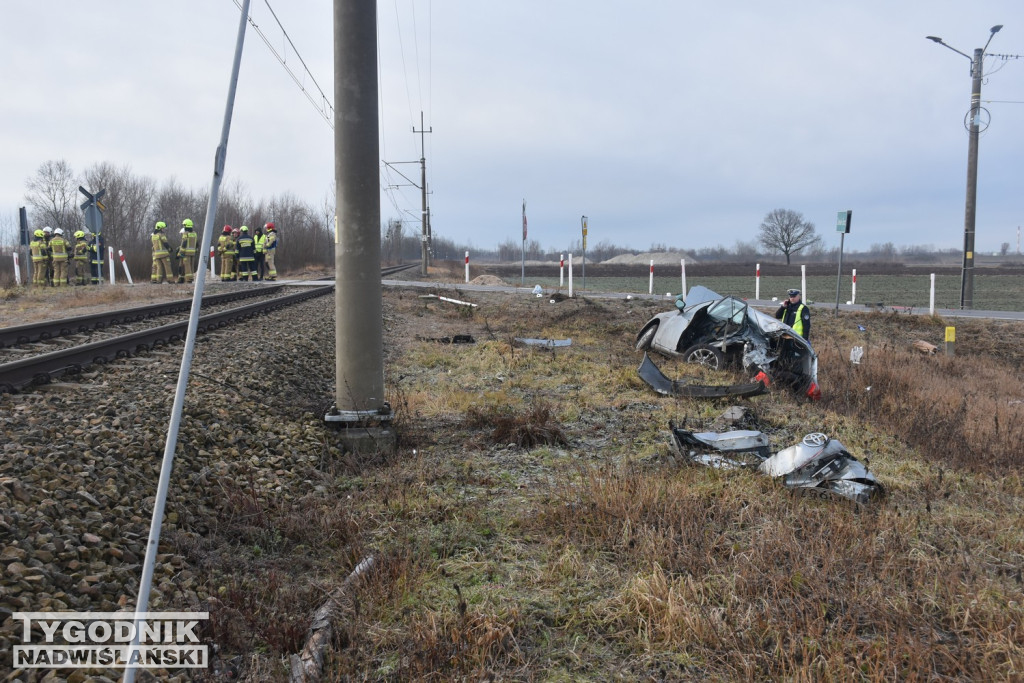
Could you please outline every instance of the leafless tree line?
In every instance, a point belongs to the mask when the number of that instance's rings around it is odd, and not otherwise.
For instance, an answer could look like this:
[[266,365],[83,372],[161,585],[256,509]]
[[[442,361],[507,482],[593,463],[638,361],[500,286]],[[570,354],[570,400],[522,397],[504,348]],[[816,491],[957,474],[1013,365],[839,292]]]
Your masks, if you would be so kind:
[[[104,188],[103,233],[106,245],[122,250],[135,278],[148,274],[151,262],[151,235],[156,221],[165,221],[172,248],[177,247],[182,220],[191,219],[200,233],[205,224],[210,192],[186,187],[173,177],[160,185],[152,178],[134,173],[129,165],[117,166],[108,162],[95,164],[78,174],[63,160],[45,162],[27,179],[25,199],[31,231],[47,226],[61,228],[69,235],[84,228],[80,203],[86,199],[78,190],[80,185],[93,194]],[[288,193],[257,201],[252,199],[242,183],[237,182],[221,188],[213,229],[213,244],[224,225],[261,227],[268,221],[276,224],[279,242],[276,265],[280,272],[296,271],[311,265],[329,265],[333,263],[333,198],[326,198],[321,206],[313,206]],[[5,253],[17,243],[17,220],[15,216],[0,218],[0,234]]]

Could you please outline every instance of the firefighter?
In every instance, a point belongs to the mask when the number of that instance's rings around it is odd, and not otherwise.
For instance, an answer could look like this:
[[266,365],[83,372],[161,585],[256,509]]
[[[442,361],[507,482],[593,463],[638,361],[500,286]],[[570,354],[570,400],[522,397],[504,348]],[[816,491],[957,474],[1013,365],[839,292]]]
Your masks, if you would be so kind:
[[173,275],[170,264],[169,245],[167,238],[164,232],[166,225],[163,221],[157,221],[151,236],[152,248],[152,265],[151,282],[155,284],[166,283],[173,283]]
[[104,248],[104,242],[101,234],[97,233],[88,235],[88,250],[90,258],[90,284],[95,285],[100,284],[100,278]]
[[88,281],[88,244],[86,240],[86,233],[82,230],[78,230],[74,234],[75,241],[72,248],[75,285],[86,285]]
[[233,269],[231,273],[231,277],[232,281],[237,281],[239,272],[238,247],[238,241],[240,234],[239,228],[233,228],[231,232],[233,252]]
[[194,230],[194,225],[192,219],[183,219],[182,238],[179,248],[179,252],[181,260],[181,268],[179,268],[179,275],[178,282],[192,283],[194,278],[194,270],[195,266],[194,261],[197,250],[197,235]]
[[67,283],[67,271],[68,261],[71,256],[68,243],[64,238],[62,228],[58,228],[54,231],[50,241],[50,252],[53,268],[53,286],[58,287],[64,287]]
[[221,255],[221,281],[230,281],[233,269],[233,259],[234,247],[232,243],[232,229],[230,225],[225,225],[223,231],[218,240],[217,253]]
[[50,226],[46,226],[43,230],[46,247],[46,265],[45,274],[46,284],[53,287],[53,272],[52,255],[50,251],[50,243],[53,234],[53,230]]
[[264,246],[266,269],[266,279],[272,281],[276,280],[277,274],[275,263],[275,259],[277,243],[277,235],[274,223],[270,222],[265,224],[266,234],[266,240]]
[[40,286],[45,286],[47,283],[46,279],[47,261],[47,247],[45,239],[45,232],[41,229],[34,230],[34,239],[30,241],[29,247],[31,255],[33,271],[33,285]]
[[255,271],[255,240],[250,236],[248,227],[243,225],[240,229],[240,235],[237,243],[238,247],[238,263],[239,280],[248,282],[251,275],[255,281],[256,274]]
[[262,228],[258,227],[255,230],[254,244],[255,250],[255,280],[259,281],[263,279],[265,274],[265,249],[266,237]]

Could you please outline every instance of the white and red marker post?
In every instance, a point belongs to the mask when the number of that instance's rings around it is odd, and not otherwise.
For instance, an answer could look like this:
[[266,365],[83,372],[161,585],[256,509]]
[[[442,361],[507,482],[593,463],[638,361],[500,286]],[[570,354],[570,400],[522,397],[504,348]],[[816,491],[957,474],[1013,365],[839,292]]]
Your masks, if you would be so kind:
[[212,244],[210,247],[210,273],[211,277],[216,278],[217,273],[215,263],[215,248]]
[[112,246],[108,246],[108,263],[109,281],[111,285],[115,285],[115,271],[114,252]]
[[465,281],[468,285],[469,281],[469,251],[465,251]]
[[760,300],[760,279],[761,275],[760,270],[760,263],[756,264],[755,287],[755,300]]
[[856,269],[852,269],[852,284],[851,303],[854,304],[856,303],[856,284],[857,280],[856,275]]
[[681,267],[681,283],[682,289],[681,291],[685,299],[687,291],[686,282],[686,278],[685,259],[680,259]]
[[653,289],[654,267],[654,263],[653,259],[650,260],[649,277],[649,294],[653,294]]
[[17,250],[12,252],[14,270],[16,285],[20,287],[22,283],[19,260],[19,256]]
[[560,281],[559,286],[560,288],[564,286],[564,271],[565,261],[564,254],[560,254]]
[[129,284],[133,286],[133,280],[128,267],[122,250],[118,250],[119,259],[123,268],[129,283]]

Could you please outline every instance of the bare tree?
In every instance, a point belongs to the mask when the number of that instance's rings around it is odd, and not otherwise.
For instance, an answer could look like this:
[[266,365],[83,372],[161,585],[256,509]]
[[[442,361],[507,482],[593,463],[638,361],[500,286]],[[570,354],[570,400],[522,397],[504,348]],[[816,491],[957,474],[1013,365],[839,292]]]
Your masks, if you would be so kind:
[[761,224],[759,230],[758,241],[768,250],[783,253],[786,257],[786,264],[790,265],[791,255],[796,253],[805,248],[815,246],[820,243],[820,238],[817,234],[813,223],[805,221],[801,213],[786,209],[774,209],[767,214]]
[[151,247],[149,238],[154,222],[161,219],[150,216],[150,210],[155,192],[155,181],[148,177],[134,175],[129,165],[117,167],[107,161],[91,166],[84,174],[85,183],[92,192],[107,189],[102,201],[105,206],[102,216],[105,245],[124,251],[132,269],[145,272],[151,258]]
[[27,179],[25,199],[31,208],[33,221],[56,228],[74,231],[81,222],[77,212],[76,200],[78,184],[73,171],[65,160],[47,160],[37,170],[35,175]]
[[1000,256],[1006,256],[1009,251],[1011,246],[1009,242],[1002,242],[1000,248]]

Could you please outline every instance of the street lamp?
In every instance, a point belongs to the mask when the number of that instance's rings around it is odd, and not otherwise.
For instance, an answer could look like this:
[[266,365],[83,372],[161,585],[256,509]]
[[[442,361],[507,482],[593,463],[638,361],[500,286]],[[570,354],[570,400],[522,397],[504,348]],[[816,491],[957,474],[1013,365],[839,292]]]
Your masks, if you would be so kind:
[[978,142],[980,115],[981,115],[980,98],[984,53],[995,34],[1001,29],[1003,25],[995,25],[990,30],[990,35],[984,47],[975,49],[972,57],[944,42],[940,37],[926,35],[927,39],[942,45],[967,58],[971,61],[972,88],[971,93],[971,105],[968,116],[969,143],[966,200],[965,207],[964,246],[960,305],[961,309],[973,309],[973,278],[977,188]]

